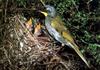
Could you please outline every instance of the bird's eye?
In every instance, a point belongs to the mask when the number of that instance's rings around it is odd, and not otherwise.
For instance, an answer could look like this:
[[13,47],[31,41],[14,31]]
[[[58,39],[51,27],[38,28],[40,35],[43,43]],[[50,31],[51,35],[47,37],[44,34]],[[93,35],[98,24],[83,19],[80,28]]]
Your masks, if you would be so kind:
[[47,10],[50,14],[51,13],[51,9],[49,8],[47,8]]

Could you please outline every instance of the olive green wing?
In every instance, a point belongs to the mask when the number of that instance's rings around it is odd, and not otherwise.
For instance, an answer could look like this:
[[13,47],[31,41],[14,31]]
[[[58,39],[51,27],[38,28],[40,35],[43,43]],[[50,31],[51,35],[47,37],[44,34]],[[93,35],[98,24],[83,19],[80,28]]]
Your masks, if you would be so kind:
[[66,41],[66,45],[68,45],[75,50],[75,51],[86,64],[89,68],[89,64],[88,63],[80,51],[78,47],[75,43],[72,36],[71,35],[68,30],[64,25],[64,24],[60,18],[59,15],[57,18],[56,16],[53,20],[52,18],[51,26],[55,28],[56,30],[57,31],[58,31],[62,38]]

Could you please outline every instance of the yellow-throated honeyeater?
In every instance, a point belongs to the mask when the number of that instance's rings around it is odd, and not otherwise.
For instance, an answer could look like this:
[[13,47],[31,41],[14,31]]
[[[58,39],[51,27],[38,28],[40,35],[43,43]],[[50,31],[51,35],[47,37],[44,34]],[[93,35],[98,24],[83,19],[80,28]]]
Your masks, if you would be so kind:
[[80,51],[78,46],[76,45],[72,36],[69,32],[67,28],[64,26],[64,22],[61,20],[60,16],[56,15],[56,12],[54,7],[49,5],[44,6],[46,7],[47,12],[45,12],[39,11],[45,15],[45,24],[46,28],[51,36],[55,38],[55,39],[61,43],[70,47],[76,52],[85,63],[88,67],[90,67],[88,63]]

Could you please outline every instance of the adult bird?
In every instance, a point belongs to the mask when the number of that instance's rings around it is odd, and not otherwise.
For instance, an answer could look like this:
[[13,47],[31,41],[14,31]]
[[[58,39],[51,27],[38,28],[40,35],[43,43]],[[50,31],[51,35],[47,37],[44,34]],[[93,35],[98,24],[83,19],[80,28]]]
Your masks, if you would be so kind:
[[47,12],[39,11],[45,15],[45,26],[51,36],[55,38],[55,39],[61,43],[70,47],[73,49],[74,49],[74,50],[80,57],[85,63],[88,67],[90,67],[88,63],[80,51],[78,47],[75,43],[73,38],[66,27],[65,28],[64,23],[58,15],[56,15],[56,11],[54,7],[49,5],[44,6],[46,7]]

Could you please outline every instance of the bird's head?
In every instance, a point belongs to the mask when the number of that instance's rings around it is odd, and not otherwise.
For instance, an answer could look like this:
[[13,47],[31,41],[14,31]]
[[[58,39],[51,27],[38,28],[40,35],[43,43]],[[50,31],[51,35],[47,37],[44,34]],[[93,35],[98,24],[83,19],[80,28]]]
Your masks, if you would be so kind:
[[54,7],[49,5],[45,5],[46,9],[47,12],[43,12],[43,11],[40,12],[46,16],[52,17],[52,18],[56,16],[56,11]]
[[49,5],[47,5],[45,6],[48,14],[48,16],[53,17],[57,16],[56,15],[56,11],[54,7]]

